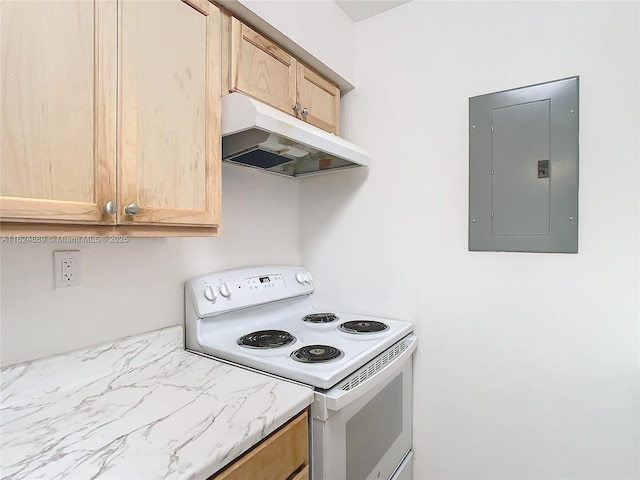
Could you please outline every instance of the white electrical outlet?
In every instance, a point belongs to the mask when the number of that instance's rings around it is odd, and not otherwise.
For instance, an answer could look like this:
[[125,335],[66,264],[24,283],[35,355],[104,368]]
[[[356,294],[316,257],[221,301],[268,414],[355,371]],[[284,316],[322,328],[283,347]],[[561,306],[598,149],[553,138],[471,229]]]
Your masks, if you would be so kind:
[[81,252],[78,250],[73,250],[69,251],[53,251],[54,263],[54,285],[56,289],[79,286],[81,281]]

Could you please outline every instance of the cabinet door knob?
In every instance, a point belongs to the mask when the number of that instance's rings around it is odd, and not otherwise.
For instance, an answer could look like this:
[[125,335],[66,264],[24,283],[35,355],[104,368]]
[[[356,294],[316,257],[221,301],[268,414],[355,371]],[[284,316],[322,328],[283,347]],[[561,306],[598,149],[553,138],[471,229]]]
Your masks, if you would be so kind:
[[299,103],[296,103],[292,108],[295,112],[299,112],[301,111],[301,107]]
[[307,109],[306,107],[302,109],[301,113],[304,117],[305,116],[309,114],[309,112],[308,107]]
[[102,211],[106,214],[113,215],[117,213],[117,204],[113,201],[109,201],[104,204]]
[[138,214],[139,214],[140,210],[139,206],[137,204],[133,203],[128,205],[124,208],[124,212],[129,215],[134,216]]

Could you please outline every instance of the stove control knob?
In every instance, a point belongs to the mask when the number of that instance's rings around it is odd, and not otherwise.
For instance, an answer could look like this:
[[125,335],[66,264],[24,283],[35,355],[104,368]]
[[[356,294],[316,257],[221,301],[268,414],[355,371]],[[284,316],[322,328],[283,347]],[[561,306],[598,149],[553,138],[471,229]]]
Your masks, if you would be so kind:
[[305,277],[303,272],[298,272],[295,277],[298,283],[303,284],[305,283]]
[[305,272],[305,282],[310,284],[312,281],[313,280],[310,273],[309,272]]
[[227,282],[223,282],[219,287],[219,291],[222,296],[226,298],[230,298],[231,294],[231,290],[228,283]]
[[204,297],[208,300],[213,303],[215,303],[217,296],[215,291],[212,285],[206,285],[204,289]]

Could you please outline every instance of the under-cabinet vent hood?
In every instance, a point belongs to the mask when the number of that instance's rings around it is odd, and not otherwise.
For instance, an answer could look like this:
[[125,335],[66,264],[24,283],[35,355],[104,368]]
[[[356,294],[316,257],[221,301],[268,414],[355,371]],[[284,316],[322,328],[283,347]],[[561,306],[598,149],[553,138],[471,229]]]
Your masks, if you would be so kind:
[[370,158],[367,152],[358,146],[265,104],[240,93],[232,93],[222,98],[222,156],[223,160],[265,170],[270,172],[293,177],[303,176],[368,165]]

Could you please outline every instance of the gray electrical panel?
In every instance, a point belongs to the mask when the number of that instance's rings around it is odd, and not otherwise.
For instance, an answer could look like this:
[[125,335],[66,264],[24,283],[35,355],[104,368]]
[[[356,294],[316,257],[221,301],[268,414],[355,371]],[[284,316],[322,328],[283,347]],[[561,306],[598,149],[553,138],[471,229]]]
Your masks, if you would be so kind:
[[578,178],[579,80],[578,76],[551,82],[473,97],[469,101],[469,251],[501,251],[578,253]]

